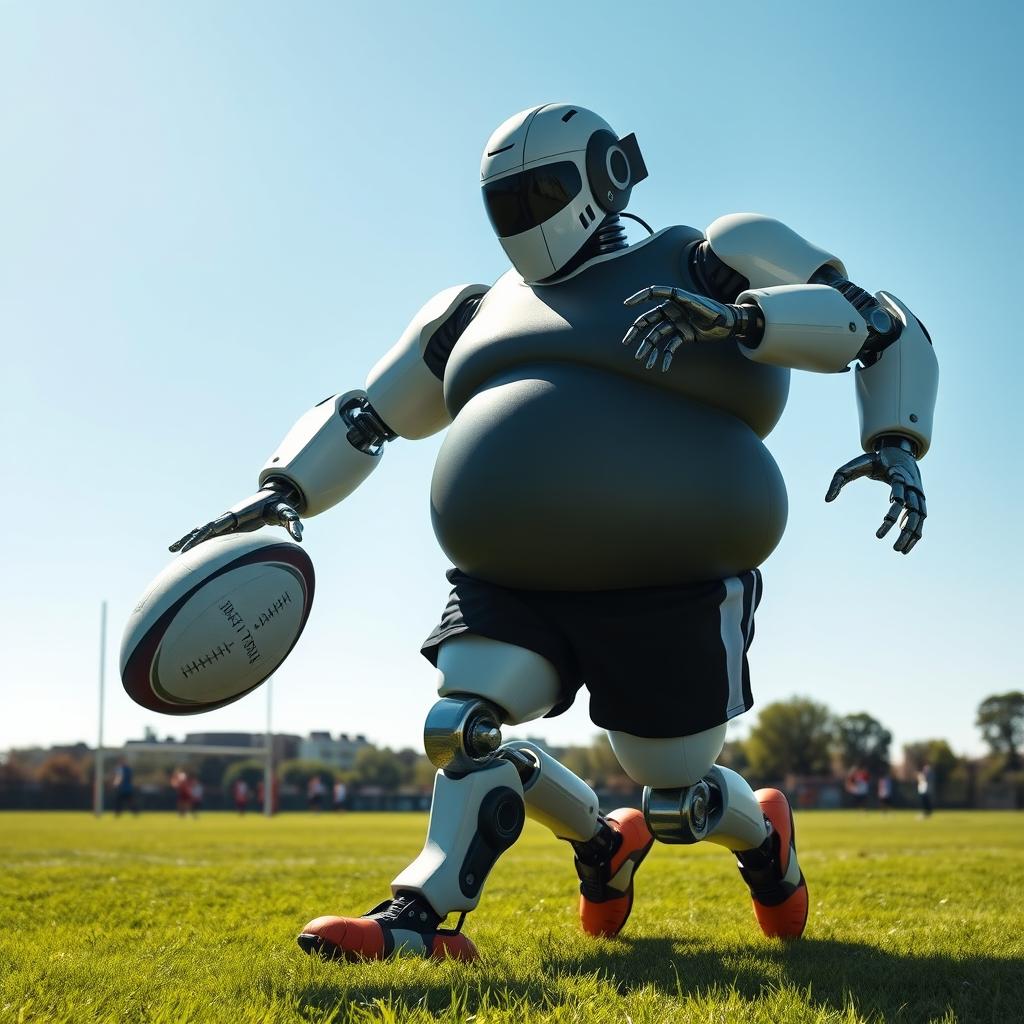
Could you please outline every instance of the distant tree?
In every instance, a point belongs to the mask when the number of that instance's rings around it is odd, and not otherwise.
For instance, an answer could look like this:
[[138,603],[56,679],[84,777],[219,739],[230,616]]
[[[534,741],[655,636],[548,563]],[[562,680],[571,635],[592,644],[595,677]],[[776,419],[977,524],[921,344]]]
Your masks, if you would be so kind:
[[1016,690],[1005,694],[988,696],[978,707],[976,723],[994,754],[1003,756],[1005,769],[1009,771],[1017,771],[1022,767],[1021,747],[1024,742],[1024,693]]
[[848,770],[861,766],[876,775],[889,772],[890,750],[893,735],[881,723],[870,715],[862,712],[841,717],[835,723],[836,747],[844,769]]
[[576,774],[594,785],[601,786],[612,780],[620,780],[629,778],[619,764],[606,733],[596,734],[590,745],[568,747],[563,753],[560,759],[563,764]]
[[256,759],[235,760],[224,773],[222,781],[223,787],[229,790],[240,777],[253,789],[264,779],[264,762]]
[[831,769],[831,750],[834,734],[833,715],[826,706],[805,698],[796,697],[787,701],[777,702],[764,707],[744,744],[751,774],[763,779],[782,780],[787,774],[810,775],[828,774]]
[[417,763],[426,759],[424,754],[411,748],[403,748],[396,752],[395,756],[402,765],[402,783],[405,784],[413,781]]
[[281,762],[276,775],[283,783],[300,787],[304,789],[308,783],[309,779],[315,775],[320,775],[325,781],[333,781],[335,774],[334,768],[330,765],[321,761],[305,759],[294,759]]
[[386,791],[398,789],[406,777],[406,766],[396,753],[390,749],[368,746],[360,749],[356,755],[352,773],[353,781],[358,785],[379,787]]
[[749,759],[746,752],[744,741],[737,739],[726,742],[716,762],[742,774],[749,769]]
[[66,753],[57,753],[47,757],[40,766],[37,776],[40,782],[53,785],[60,784],[76,784],[84,781],[83,765],[80,761]]
[[937,786],[943,785],[960,766],[961,760],[952,750],[945,739],[928,739],[904,745],[904,767],[907,772],[915,773],[926,764],[931,764]]
[[415,785],[421,787],[433,787],[437,769],[426,757],[421,755],[414,764],[411,782]]
[[584,780],[590,779],[590,761],[588,749],[582,746],[569,746],[562,751],[559,760],[567,769]]
[[602,732],[596,735],[588,749],[593,777],[600,781],[606,782],[612,779],[621,779],[626,777],[624,772],[615,755],[607,734]]
[[0,784],[17,785],[29,781],[32,775],[30,767],[16,751],[9,751],[0,755]]

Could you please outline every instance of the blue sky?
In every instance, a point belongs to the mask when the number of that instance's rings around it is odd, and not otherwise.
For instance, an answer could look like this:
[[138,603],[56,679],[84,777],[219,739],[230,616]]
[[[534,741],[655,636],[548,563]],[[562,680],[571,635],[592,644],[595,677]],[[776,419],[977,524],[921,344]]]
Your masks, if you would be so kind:
[[[888,504],[883,487],[860,481],[829,507],[821,500],[834,468],[859,452],[852,376],[795,375],[788,411],[768,442],[788,481],[791,513],[786,538],[765,566],[766,592],[751,658],[756,702],[808,694],[843,712],[869,710],[892,728],[899,743],[939,734],[960,750],[980,751],[972,713],[984,695],[1024,686],[1018,653],[1021,386],[1024,370],[1017,311],[1021,264],[1019,8],[1004,4],[748,4],[276,4],[0,4],[0,343],[3,347],[7,583],[0,598],[4,668],[0,747],[94,737],[99,601],[110,601],[107,737],[115,742],[142,732],[261,728],[263,695],[202,718],[166,719],[133,706],[115,676],[120,629],[143,586],[167,563],[166,543],[251,491],[263,460],[301,412],[328,393],[356,387],[422,303],[448,285],[493,280],[507,268],[478,198],[479,155],[490,132],[509,114],[537,103],[564,100],[597,109],[620,133],[637,132],[650,172],[629,207],[658,228],[748,210],[771,214],[842,257],[857,283],[895,292],[928,324],[942,368],[934,447],[922,466],[930,514],[924,541],[905,559],[872,536]],[[418,745],[423,715],[433,700],[433,672],[417,651],[444,606],[446,561],[432,538],[426,497],[439,438],[390,445],[380,470],[343,506],[307,523],[307,543],[318,572],[317,602],[304,638],[275,680],[275,724],[283,730],[356,730],[390,745]],[[529,730],[562,742],[594,733],[581,702],[567,716]]]

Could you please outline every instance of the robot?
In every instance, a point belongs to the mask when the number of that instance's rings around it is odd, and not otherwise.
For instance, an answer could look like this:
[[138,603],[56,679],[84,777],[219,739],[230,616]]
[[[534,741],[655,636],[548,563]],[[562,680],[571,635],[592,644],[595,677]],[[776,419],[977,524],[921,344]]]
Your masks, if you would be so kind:
[[[646,168],[635,135],[619,137],[599,115],[573,104],[545,104],[516,114],[491,134],[482,158],[481,183],[487,215],[513,267],[494,283],[454,286],[429,300],[359,388],[322,401],[299,420],[259,473],[259,492],[171,546],[182,551],[215,535],[277,523],[300,541],[303,522],[343,501],[380,463],[387,444],[447,430],[430,487],[435,536],[453,563],[451,599],[422,652],[438,668],[438,696],[423,726],[425,750],[437,770],[424,850],[391,884],[391,897],[361,917],[319,916],[297,938],[305,951],[347,960],[411,954],[472,960],[477,950],[461,929],[498,857],[515,842],[528,815],[571,844],[580,881],[581,927],[594,937],[618,935],[632,911],[635,873],[654,842],[719,844],[734,854],[764,934],[796,939],[805,927],[809,892],[797,858],[793,816],[784,793],[752,789],[739,774],[717,763],[729,720],[753,705],[747,659],[762,589],[761,564],[783,536],[788,504],[782,476],[763,442],[785,407],[791,369],[854,374],[863,453],[836,470],[825,501],[862,476],[888,485],[891,499],[877,537],[903,520],[893,548],[906,556],[921,539],[927,506],[917,463],[929,450],[938,374],[931,341],[921,322],[891,293],[870,294],[850,281],[842,261],[774,219],[744,212],[719,218],[705,231],[674,225],[628,245],[621,217]],[[585,681],[593,723],[605,729],[624,771],[643,788],[643,808],[601,813],[593,790],[543,750],[525,740],[502,741],[501,728],[564,712]]]

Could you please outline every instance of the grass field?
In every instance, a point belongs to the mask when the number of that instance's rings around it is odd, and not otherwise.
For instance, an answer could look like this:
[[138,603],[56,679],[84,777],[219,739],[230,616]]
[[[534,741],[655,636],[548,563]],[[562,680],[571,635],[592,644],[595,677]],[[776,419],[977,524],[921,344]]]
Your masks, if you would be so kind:
[[803,813],[798,819],[801,859],[812,893],[807,937],[791,946],[761,938],[730,855],[715,847],[655,847],[638,877],[636,905],[624,939],[592,941],[577,930],[575,877],[568,847],[533,824],[494,870],[481,907],[465,923],[483,958],[473,965],[408,960],[343,966],[304,957],[293,938],[305,921],[322,913],[361,913],[385,896],[389,880],[419,850],[426,821],[422,815],[283,816],[271,821],[210,814],[193,821],[158,815],[97,821],[83,814],[3,814],[0,823],[0,1020],[26,1022],[333,1021],[640,1022],[1024,1021],[1024,816],[1007,813],[940,813],[925,822],[908,813]]

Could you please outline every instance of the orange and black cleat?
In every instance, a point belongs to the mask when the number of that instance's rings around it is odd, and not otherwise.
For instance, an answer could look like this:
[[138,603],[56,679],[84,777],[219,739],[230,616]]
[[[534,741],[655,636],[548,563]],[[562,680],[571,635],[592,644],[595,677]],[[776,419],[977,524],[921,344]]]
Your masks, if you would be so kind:
[[774,789],[757,790],[755,796],[771,829],[770,835],[761,847],[737,853],[738,866],[742,877],[750,888],[755,916],[764,934],[771,938],[794,939],[802,936],[808,915],[808,889],[797,860],[795,838],[795,827],[789,802],[784,794]]
[[641,812],[632,808],[624,808],[613,812],[602,819],[602,826],[595,838],[585,843],[573,843],[576,853],[575,866],[581,882],[579,912],[583,930],[592,936],[613,937],[622,930],[631,912],[634,897],[633,882],[634,876],[654,841]]
[[435,959],[475,960],[478,956],[476,948],[470,939],[459,931],[438,928],[442,919],[422,897],[414,893],[400,892],[360,918],[320,917],[307,924],[297,938],[298,944],[307,954],[316,954],[326,959],[351,961],[383,959],[402,954],[414,955]]

